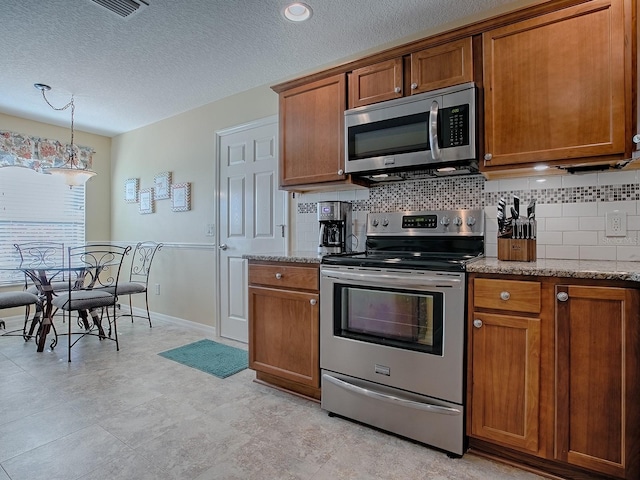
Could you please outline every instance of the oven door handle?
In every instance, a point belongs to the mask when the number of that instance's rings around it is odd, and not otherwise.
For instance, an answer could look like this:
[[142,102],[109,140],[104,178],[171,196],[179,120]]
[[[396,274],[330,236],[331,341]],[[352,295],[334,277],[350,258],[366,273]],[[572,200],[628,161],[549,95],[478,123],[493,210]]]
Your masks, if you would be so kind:
[[337,386],[356,393],[372,398],[389,403],[415,409],[422,410],[445,415],[458,415],[462,414],[461,410],[455,408],[419,402],[405,399],[391,395],[378,392],[354,385],[327,374],[323,374],[323,379]]
[[380,273],[376,275],[359,273],[347,272],[326,268],[321,271],[321,275],[333,278],[346,280],[365,281],[371,284],[381,284],[387,286],[391,283],[394,286],[422,286],[429,285],[453,287],[458,286],[463,282],[460,278],[430,277],[418,276],[404,276]]

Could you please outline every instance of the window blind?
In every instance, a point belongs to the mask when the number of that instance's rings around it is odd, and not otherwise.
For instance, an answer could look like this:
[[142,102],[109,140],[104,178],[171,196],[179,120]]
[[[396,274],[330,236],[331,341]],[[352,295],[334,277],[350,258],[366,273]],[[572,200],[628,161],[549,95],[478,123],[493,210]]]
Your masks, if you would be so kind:
[[68,187],[60,178],[40,173],[28,168],[16,167],[0,168],[0,285],[19,284],[24,282],[24,273],[2,269],[16,267],[21,259],[13,244],[40,241],[65,243],[65,247],[83,244],[85,240],[85,186]]

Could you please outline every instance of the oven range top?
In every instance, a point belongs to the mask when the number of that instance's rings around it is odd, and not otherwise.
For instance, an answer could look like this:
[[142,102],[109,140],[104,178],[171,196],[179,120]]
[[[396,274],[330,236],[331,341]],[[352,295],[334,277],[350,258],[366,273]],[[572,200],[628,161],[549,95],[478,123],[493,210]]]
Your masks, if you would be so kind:
[[392,269],[401,269],[451,271],[465,271],[467,263],[478,258],[482,257],[482,254],[465,254],[453,257],[449,254],[420,253],[410,254],[398,254],[369,252],[367,253],[336,254],[324,256],[321,261],[322,265],[344,266],[355,267],[364,267]]

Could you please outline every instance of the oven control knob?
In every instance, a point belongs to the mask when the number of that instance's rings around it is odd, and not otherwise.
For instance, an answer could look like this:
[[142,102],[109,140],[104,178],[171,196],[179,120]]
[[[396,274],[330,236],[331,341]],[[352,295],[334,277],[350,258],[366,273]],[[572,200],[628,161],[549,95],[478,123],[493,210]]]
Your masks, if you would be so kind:
[[376,227],[380,224],[379,223],[378,219],[374,218],[371,223],[372,223],[373,226]]
[[385,227],[389,225],[389,220],[386,218],[385,217],[382,221],[382,226]]
[[468,217],[467,220],[467,224],[468,226],[472,226],[475,225],[476,221],[477,220],[473,217]]
[[444,218],[443,216],[440,222],[442,224],[440,225],[447,226],[450,224],[450,219],[448,217],[444,216]]
[[463,222],[461,217],[455,217],[453,221],[454,225],[457,226],[461,226]]

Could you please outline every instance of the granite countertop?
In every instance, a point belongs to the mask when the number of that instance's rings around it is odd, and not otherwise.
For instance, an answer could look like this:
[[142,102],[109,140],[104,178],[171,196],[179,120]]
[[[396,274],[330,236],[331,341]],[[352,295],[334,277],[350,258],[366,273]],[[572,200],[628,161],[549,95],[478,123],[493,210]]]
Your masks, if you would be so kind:
[[467,265],[467,272],[480,273],[507,274],[533,276],[550,276],[570,278],[618,280],[640,282],[640,262],[622,261],[600,261],[543,259],[533,262],[502,261],[495,258],[482,258]]
[[[640,283],[640,262],[624,261],[600,261],[543,259],[533,262],[500,261],[496,258],[486,257],[467,264],[467,272],[474,273],[504,274],[530,276],[541,276],[571,278],[631,281]],[[286,253],[243,254],[242,258],[249,260],[315,264],[319,264],[322,256],[316,252],[306,251]]]
[[248,254],[243,254],[242,259],[274,262],[287,262],[298,263],[319,264],[323,256],[315,252],[308,251],[304,252],[292,252],[288,254],[276,253]]

